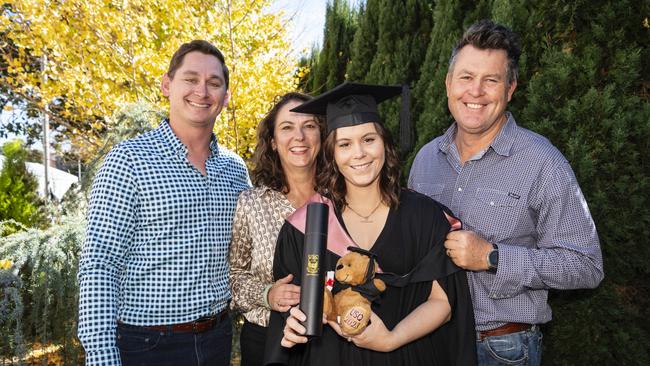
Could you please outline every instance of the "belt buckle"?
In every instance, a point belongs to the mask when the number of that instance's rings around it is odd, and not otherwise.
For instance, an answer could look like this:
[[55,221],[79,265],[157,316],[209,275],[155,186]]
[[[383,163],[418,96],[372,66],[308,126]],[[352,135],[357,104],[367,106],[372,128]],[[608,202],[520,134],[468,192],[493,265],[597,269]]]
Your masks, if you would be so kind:
[[208,328],[215,323],[217,319],[217,315],[213,315],[213,316],[206,317],[198,319],[192,322],[192,330],[196,333],[205,331]]
[[196,320],[198,321],[194,321],[190,324],[192,324],[192,328],[193,332],[197,333],[203,330],[204,327],[206,323],[205,319],[200,321]]

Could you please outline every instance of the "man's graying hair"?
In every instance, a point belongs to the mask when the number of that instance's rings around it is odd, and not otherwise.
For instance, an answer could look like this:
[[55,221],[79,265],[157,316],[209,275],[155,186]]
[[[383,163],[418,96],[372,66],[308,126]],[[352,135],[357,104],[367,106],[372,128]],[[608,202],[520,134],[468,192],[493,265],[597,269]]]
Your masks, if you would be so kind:
[[453,71],[457,55],[460,50],[467,45],[471,45],[476,48],[482,50],[486,50],[493,49],[506,51],[508,60],[507,69],[507,84],[509,85],[518,78],[518,63],[521,53],[517,35],[510,29],[502,25],[493,22],[489,20],[481,20],[468,28],[461,39],[453,49],[449,63],[448,72],[450,75]]

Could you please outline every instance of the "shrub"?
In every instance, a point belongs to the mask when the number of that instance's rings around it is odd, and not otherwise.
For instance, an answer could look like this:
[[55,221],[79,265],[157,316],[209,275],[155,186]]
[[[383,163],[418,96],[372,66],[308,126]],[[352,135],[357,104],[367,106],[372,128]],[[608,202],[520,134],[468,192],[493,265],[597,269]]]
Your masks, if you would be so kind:
[[78,365],[83,350],[76,340],[78,289],[76,277],[81,244],[84,236],[84,220],[79,217],[70,217],[61,224],[54,225],[46,230],[31,228],[0,239],[0,259],[11,263],[11,269],[0,269],[0,354],[0,358],[23,357],[26,348],[35,343],[61,345],[60,355],[64,365]]

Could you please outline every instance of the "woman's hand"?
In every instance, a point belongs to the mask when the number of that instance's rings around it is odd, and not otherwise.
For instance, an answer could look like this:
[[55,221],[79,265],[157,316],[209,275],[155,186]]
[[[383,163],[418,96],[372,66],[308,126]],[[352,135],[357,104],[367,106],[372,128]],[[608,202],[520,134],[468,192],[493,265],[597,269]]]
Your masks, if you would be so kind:
[[296,285],[291,284],[293,277],[292,273],[278,280],[273,284],[267,295],[268,299],[267,299],[271,309],[280,312],[286,312],[293,306],[299,304],[300,294],[300,287]]
[[398,348],[394,340],[394,334],[388,330],[382,320],[372,311],[368,326],[363,332],[355,336],[347,335],[341,331],[339,324],[333,321],[328,321],[328,324],[342,337],[346,338],[349,342],[353,342],[356,346],[380,352],[388,352]]

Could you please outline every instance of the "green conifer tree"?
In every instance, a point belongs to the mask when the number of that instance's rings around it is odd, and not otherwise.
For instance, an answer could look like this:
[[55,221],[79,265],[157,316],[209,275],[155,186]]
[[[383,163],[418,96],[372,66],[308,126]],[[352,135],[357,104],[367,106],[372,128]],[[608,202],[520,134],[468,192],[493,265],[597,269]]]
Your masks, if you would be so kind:
[[318,46],[314,45],[311,49],[308,55],[302,55],[298,63],[298,71],[299,75],[297,75],[298,79],[299,79],[297,87],[298,90],[309,91],[316,90],[314,85],[315,81],[314,78],[315,70],[320,50]]
[[[425,52],[431,34],[433,5],[431,1],[421,0],[380,0],[379,4],[377,49],[371,61],[369,71],[363,80],[370,83],[391,85],[400,84],[413,84],[419,77],[420,67],[425,58]],[[399,136],[399,111],[400,107],[398,103],[384,103],[380,108],[385,120],[385,124],[394,136]]]
[[437,2],[433,12],[433,26],[424,62],[421,67],[420,76],[415,86],[413,97],[412,110],[416,133],[416,145],[409,158],[409,164],[417,151],[434,137],[442,134],[450,124],[451,118],[447,108],[447,101],[445,89],[445,78],[451,51],[466,27],[476,21],[485,18],[489,11],[489,3],[483,0],[478,2],[462,0],[442,0]]
[[351,47],[351,58],[347,68],[348,79],[354,81],[365,81],[375,54],[377,50],[377,41],[379,32],[378,25],[380,0],[367,0],[365,4],[359,9],[358,22],[358,28],[355,34]]
[[596,291],[563,291],[552,294],[551,303],[554,310],[554,319],[546,330],[545,365],[645,365],[650,364],[650,351],[647,346],[647,339],[650,334],[650,288],[648,284],[650,249],[643,238],[650,237],[650,215],[648,195],[650,182],[647,158],[650,138],[650,103],[642,88],[648,77],[648,54],[650,35],[643,22],[650,10],[648,2],[629,1],[599,2],[573,3],[542,2],[529,10],[538,20],[526,27],[535,27],[543,43],[519,29],[528,59],[530,81],[515,93],[517,99],[525,96],[525,104],[517,104],[515,114],[519,123],[545,136],[563,152],[573,168],[586,198],[598,229],[605,262],[605,279]]
[[332,0],[332,2],[327,4],[323,42],[323,46],[318,57],[318,62],[314,65],[313,74],[313,81],[310,89],[305,91],[315,94],[319,94],[341,83],[345,80],[345,74],[348,63],[350,59],[350,46],[356,30],[356,11],[352,9],[346,0]]

